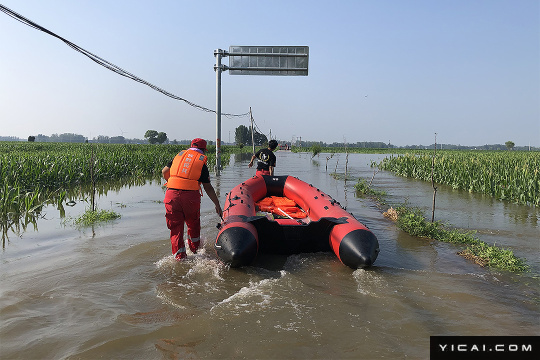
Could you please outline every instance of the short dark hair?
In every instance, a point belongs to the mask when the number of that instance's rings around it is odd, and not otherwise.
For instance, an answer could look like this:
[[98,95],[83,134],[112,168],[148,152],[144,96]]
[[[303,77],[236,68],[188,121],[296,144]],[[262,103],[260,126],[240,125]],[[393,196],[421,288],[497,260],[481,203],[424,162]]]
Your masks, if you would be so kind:
[[278,142],[275,140],[270,140],[268,144],[269,148],[273,150],[274,149],[278,146]]

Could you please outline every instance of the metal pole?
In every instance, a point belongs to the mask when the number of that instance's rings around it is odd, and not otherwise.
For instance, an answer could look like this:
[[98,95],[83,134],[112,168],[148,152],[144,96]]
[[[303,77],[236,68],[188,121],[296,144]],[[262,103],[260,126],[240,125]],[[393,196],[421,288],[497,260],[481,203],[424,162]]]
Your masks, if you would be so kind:
[[252,151],[254,155],[255,153],[254,134],[254,124],[251,107],[250,106],[250,110],[251,128],[252,146]]
[[215,67],[216,75],[216,166],[215,168],[216,176],[220,176],[221,162],[221,73],[222,69],[221,62],[221,58],[224,51],[220,49],[214,50],[214,55],[216,58],[216,63]]

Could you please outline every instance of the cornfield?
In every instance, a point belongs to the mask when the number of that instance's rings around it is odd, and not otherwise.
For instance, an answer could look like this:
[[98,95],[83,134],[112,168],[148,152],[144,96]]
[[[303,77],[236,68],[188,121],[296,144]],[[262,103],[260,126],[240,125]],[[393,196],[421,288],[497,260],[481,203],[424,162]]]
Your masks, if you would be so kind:
[[[438,151],[435,156],[434,167],[434,182],[438,184],[444,184],[456,189],[489,195],[501,200],[506,200],[521,204],[539,206],[540,202],[540,152],[496,151]],[[375,165],[381,169],[392,171],[396,175],[420,179],[426,181],[431,181],[433,154],[425,153],[408,154],[387,157],[381,162]]]
[[[57,189],[90,182],[90,169],[92,164],[94,169],[94,177],[96,181],[120,179],[129,176],[135,176],[146,177],[154,175],[160,176],[162,167],[186,146],[176,145],[155,145],[81,144],[57,143],[0,143],[0,174],[4,183],[14,187],[19,187],[25,191],[32,191],[36,189]],[[210,168],[215,161],[215,153],[208,151],[208,161]],[[94,164],[90,163],[94,152]]]
[[[0,220],[9,224],[11,220],[26,214],[46,203],[52,203],[66,197],[76,187],[82,188],[97,183],[99,188],[106,189],[112,187],[115,181],[128,178],[136,182],[144,179],[161,177],[161,170],[178,152],[187,147],[180,145],[133,145],[111,144],[29,143],[0,142],[0,174],[2,181],[0,188]],[[209,147],[208,156],[209,169],[212,169],[215,162],[215,148]],[[231,153],[225,148],[222,157],[222,163],[227,164]]]

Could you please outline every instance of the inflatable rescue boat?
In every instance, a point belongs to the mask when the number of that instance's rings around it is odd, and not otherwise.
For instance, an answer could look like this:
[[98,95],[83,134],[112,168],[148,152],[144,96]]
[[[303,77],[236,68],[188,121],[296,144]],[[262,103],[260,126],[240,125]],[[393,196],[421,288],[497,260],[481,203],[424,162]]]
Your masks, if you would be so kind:
[[376,236],[364,225],[357,220],[335,200],[315,187],[295,177],[289,176],[271,176],[264,175],[253,177],[235,187],[227,194],[224,206],[223,217],[214,246],[219,259],[232,267],[239,267],[252,264],[259,253],[268,253],[289,255],[310,252],[318,252],[333,251],[342,263],[354,269],[368,267],[373,264],[379,254],[379,245]]

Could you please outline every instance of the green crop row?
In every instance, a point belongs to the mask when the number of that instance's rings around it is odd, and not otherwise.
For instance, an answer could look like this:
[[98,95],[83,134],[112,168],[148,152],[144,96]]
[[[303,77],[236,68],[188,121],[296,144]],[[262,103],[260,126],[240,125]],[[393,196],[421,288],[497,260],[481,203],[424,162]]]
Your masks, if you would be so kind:
[[[138,177],[161,176],[161,170],[178,152],[187,147],[180,145],[82,144],[54,143],[0,143],[0,175],[4,184],[14,187],[19,187],[21,191],[48,190],[55,190],[81,184],[90,183],[92,174],[95,181],[108,181],[134,176]],[[215,162],[215,154],[209,147],[208,158],[208,164],[212,169]],[[228,153],[224,153],[222,157],[222,163],[228,162]]]
[[[33,209],[39,209],[42,204],[54,202],[60,196],[65,197],[77,186],[93,185],[97,189],[107,188],[109,184],[114,185],[120,180],[130,179],[135,182],[139,179],[160,178],[162,168],[180,151],[186,148],[186,145],[144,145],[122,144],[42,143],[0,142],[0,175],[2,182],[0,189],[0,219],[2,223],[12,223],[14,219],[29,213]],[[213,169],[215,165],[215,147],[208,147],[208,168]],[[222,149],[222,164],[228,164],[231,153],[237,150],[233,147]]]
[[431,181],[432,171],[432,164],[434,164],[433,173],[433,179],[436,184],[444,184],[456,189],[485,194],[492,196],[498,199],[511,201],[521,204],[540,205],[540,152],[496,151],[438,151],[433,160],[433,154],[407,154],[387,157],[379,163],[374,165],[382,169],[391,171],[397,175]]

